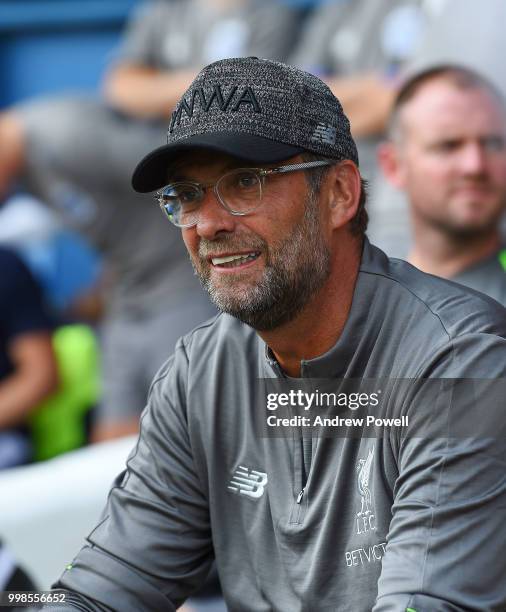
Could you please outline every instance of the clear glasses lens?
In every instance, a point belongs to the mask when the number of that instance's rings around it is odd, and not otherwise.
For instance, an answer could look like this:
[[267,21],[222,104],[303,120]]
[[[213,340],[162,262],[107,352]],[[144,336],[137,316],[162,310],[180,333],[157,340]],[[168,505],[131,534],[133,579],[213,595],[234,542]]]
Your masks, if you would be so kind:
[[160,206],[170,221],[177,226],[191,226],[197,222],[198,209],[203,195],[202,189],[198,186],[190,183],[175,183],[164,188],[159,195]]
[[[216,183],[216,192],[222,205],[231,213],[241,215],[253,211],[260,205],[262,198],[262,179],[257,172],[245,169],[235,169],[222,176]],[[162,189],[157,195],[160,206],[170,221],[178,227],[190,227],[198,222],[199,208],[204,196],[205,187],[195,183],[178,182],[169,185]]]
[[262,197],[262,180],[257,173],[249,170],[237,169],[226,174],[217,182],[217,190],[224,205],[232,212],[243,214],[252,211],[260,205]]

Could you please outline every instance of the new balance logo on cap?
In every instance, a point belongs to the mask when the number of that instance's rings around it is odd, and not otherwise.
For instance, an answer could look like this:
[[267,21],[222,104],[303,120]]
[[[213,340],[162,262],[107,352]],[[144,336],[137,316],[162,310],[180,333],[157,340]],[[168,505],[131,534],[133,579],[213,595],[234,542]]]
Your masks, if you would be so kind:
[[243,466],[238,466],[229,484],[228,489],[234,493],[256,499],[260,498],[263,494],[268,481],[267,473],[260,472],[255,470],[250,470]]
[[330,125],[322,123],[318,123],[312,135],[311,140],[314,142],[320,143],[335,144],[337,135],[337,129]]

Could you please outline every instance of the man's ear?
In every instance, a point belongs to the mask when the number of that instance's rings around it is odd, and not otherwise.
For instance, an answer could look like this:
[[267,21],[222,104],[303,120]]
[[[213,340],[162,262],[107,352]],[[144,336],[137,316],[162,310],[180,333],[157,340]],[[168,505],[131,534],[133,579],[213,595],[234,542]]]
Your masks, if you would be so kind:
[[403,165],[398,145],[391,141],[384,141],[378,146],[377,153],[377,161],[385,178],[390,184],[398,189],[403,189],[405,185]]
[[345,160],[335,165],[331,172],[332,182],[330,186],[328,204],[331,221],[334,228],[338,228],[343,226],[351,220],[356,214],[361,192],[361,180],[359,171],[356,165],[350,160]]

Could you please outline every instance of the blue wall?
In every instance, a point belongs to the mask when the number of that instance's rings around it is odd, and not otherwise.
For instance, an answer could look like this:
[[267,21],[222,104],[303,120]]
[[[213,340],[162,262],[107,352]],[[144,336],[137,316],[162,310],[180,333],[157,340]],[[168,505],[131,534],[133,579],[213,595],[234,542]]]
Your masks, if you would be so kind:
[[97,88],[111,52],[117,44],[126,19],[138,0],[0,0],[0,108],[30,96],[65,90],[80,91],[92,91]]

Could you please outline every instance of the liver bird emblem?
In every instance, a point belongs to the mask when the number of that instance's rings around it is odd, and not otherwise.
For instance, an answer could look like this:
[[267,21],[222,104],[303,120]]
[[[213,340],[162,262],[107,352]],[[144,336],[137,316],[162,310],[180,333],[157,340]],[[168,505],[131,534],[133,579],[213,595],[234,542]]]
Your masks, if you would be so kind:
[[357,518],[363,515],[369,515],[371,512],[372,498],[369,486],[369,482],[373,458],[374,456],[374,446],[370,448],[366,459],[359,459],[356,468],[358,479],[358,488],[361,498],[361,509],[357,514]]

